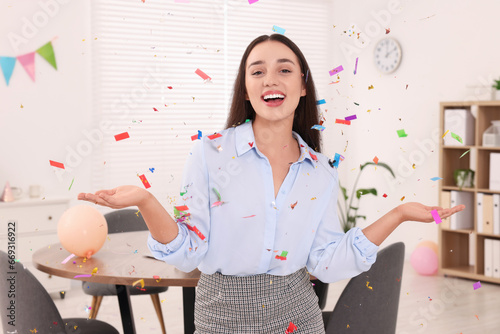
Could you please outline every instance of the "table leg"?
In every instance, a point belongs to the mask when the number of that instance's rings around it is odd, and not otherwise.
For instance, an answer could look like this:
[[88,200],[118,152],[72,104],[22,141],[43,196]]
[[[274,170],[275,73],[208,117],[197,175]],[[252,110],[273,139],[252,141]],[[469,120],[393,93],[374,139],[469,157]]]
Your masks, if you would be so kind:
[[117,294],[118,298],[122,323],[124,334],[136,334],[135,325],[130,300],[130,294],[127,286],[121,285],[116,285]]
[[183,287],[183,302],[184,324],[184,334],[193,334],[195,329],[194,326],[194,314],[195,292],[195,287]]

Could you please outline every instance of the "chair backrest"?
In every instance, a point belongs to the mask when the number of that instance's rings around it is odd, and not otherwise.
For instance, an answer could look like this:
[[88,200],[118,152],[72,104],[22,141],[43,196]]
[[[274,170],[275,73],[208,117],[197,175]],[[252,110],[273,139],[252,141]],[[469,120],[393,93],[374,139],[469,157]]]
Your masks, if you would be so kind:
[[[15,262],[9,261],[8,255],[4,251],[0,251],[0,265],[1,271],[0,288],[1,290],[0,297],[2,313],[2,324],[4,333],[29,333],[36,328],[38,333],[51,333],[62,334],[66,334],[65,325],[52,299],[45,289],[31,272],[30,272],[19,262]],[[8,322],[15,321],[15,326]]]
[[108,234],[124,232],[140,231],[147,230],[148,228],[143,218],[141,213],[137,210],[131,209],[120,209],[108,213],[104,215],[108,226]]
[[331,316],[326,326],[326,334],[354,333],[361,334],[367,333],[392,334],[396,332],[396,327],[405,250],[404,243],[399,242],[390,245],[378,252],[376,261],[369,270],[351,279],[346,286],[338,300]]

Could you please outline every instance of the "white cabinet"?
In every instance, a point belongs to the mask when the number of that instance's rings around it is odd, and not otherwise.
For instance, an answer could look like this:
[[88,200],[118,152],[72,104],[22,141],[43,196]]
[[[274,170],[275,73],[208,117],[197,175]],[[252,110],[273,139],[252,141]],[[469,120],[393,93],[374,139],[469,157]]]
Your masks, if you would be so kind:
[[32,256],[35,251],[41,248],[59,242],[57,234],[57,225],[60,217],[69,207],[69,199],[65,198],[58,199],[24,199],[11,202],[0,202],[0,241],[2,251],[7,251],[8,235],[8,231],[9,222],[15,222],[16,230],[16,258],[28,268],[38,279],[48,292],[59,292],[69,290],[71,281],[67,279],[49,275],[38,270],[32,265]]

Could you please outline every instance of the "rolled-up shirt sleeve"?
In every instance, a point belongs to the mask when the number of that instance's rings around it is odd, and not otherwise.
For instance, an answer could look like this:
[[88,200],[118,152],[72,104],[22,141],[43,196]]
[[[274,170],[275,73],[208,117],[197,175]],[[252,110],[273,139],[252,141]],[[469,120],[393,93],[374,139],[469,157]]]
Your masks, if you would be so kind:
[[205,138],[201,140],[196,142],[189,155],[186,162],[183,174],[183,179],[181,187],[182,197],[182,202],[176,207],[187,206],[187,209],[180,211],[180,215],[174,218],[177,222],[179,230],[178,235],[170,242],[166,244],[159,243],[149,234],[147,244],[153,256],[158,259],[175,266],[180,270],[188,273],[198,267],[206,253],[208,248],[210,225],[210,206],[208,174],[204,154],[204,149],[203,142]]
[[335,173],[335,180],[331,188],[331,195],[325,211],[320,221],[307,263],[308,271],[320,280],[326,283],[330,283],[355,276],[370,269],[371,265],[376,261],[376,254],[379,247],[366,238],[361,229],[357,227],[353,228],[346,233],[344,233],[340,224],[337,213],[337,201],[339,190],[337,174]]

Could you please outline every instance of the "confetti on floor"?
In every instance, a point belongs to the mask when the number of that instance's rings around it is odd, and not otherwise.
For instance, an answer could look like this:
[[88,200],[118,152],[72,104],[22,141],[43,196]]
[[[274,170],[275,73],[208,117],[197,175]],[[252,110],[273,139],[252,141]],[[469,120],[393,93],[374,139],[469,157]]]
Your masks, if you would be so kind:
[[473,284],[474,290],[476,290],[480,288],[481,288],[481,284],[479,280],[478,282],[474,283]]

